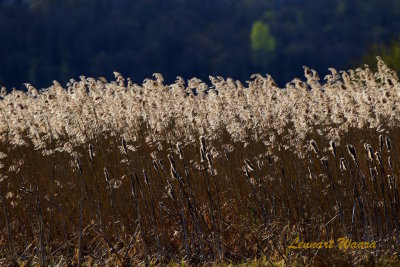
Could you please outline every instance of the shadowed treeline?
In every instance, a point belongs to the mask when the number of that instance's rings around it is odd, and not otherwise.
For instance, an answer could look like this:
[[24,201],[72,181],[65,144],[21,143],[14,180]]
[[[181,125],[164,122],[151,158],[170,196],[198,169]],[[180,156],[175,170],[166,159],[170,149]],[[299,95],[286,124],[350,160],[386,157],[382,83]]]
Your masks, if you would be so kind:
[[223,0],[212,1],[178,0],[167,1],[157,0],[138,0],[134,1],[120,0],[55,1],[51,0],[0,0],[0,85],[21,88],[23,82],[29,82],[39,88],[48,87],[54,79],[65,85],[69,78],[84,75],[94,77],[104,76],[110,80],[113,71],[118,71],[133,78],[135,82],[140,82],[155,72],[163,73],[166,81],[173,82],[178,74],[186,79],[197,77],[205,80],[208,75],[230,77],[243,81],[253,73],[270,73],[281,86],[301,74],[303,64],[324,73],[329,66],[345,70],[355,59],[358,63],[371,44],[387,43],[398,36],[400,2],[395,0],[339,1],[335,0],[315,1],[275,0],[271,1],[257,0],[241,0],[237,1]]

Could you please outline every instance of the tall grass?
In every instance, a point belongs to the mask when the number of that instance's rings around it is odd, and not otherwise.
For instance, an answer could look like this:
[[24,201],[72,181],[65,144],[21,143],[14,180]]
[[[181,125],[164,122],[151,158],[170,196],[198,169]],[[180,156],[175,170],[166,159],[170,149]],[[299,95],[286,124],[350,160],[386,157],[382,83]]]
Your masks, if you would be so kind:
[[[323,84],[314,70],[305,69],[306,83],[296,78],[284,88],[278,88],[270,77],[255,75],[246,88],[236,80],[211,77],[212,87],[196,79],[190,80],[186,86],[182,79],[171,85],[164,85],[162,75],[156,75],[154,80],[145,80],[142,87],[116,73],[116,80],[109,83],[81,76],[81,81],[71,81],[65,90],[56,81],[51,88],[39,91],[27,83],[27,92],[17,91],[2,95],[0,127],[0,195],[2,218],[0,226],[0,251],[1,265],[12,265],[17,263],[74,265],[115,264],[124,265],[177,263],[198,264],[214,262],[241,262],[263,257],[268,262],[315,264],[352,264],[396,257],[399,246],[399,163],[400,158],[399,111],[400,84],[397,75],[378,59],[378,73],[373,73],[367,68],[338,73],[333,68]],[[376,250],[289,250],[288,246],[297,237],[305,242],[335,240],[343,235],[357,241],[377,241]]]

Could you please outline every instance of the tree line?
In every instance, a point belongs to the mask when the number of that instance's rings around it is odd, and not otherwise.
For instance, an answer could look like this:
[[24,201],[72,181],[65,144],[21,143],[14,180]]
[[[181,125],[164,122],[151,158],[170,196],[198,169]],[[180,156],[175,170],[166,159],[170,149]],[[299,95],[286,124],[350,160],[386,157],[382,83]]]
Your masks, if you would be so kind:
[[244,81],[253,73],[271,74],[281,85],[302,74],[304,64],[324,74],[329,66],[341,69],[364,62],[373,63],[373,55],[386,52],[386,57],[396,65],[390,49],[397,44],[400,26],[400,0],[366,0],[362,1],[324,0],[275,0],[271,1],[255,0],[169,0],[87,0],[83,1],[73,0],[0,0],[0,85],[21,88],[23,82],[29,82],[38,87],[46,87],[55,79],[63,83],[81,75],[111,78],[113,71],[118,71],[138,82],[156,72],[162,73],[168,82],[173,81],[179,75],[185,78],[197,77],[206,80],[209,75],[230,77]]

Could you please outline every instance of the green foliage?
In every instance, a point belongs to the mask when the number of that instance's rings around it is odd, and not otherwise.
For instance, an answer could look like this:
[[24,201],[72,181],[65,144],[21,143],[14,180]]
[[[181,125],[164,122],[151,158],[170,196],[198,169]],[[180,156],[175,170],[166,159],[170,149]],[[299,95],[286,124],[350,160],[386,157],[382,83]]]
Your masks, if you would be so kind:
[[386,45],[376,45],[376,44],[370,47],[369,51],[364,55],[361,61],[362,63],[367,64],[373,68],[373,69],[377,69],[374,63],[375,60],[376,62],[376,56],[380,56],[385,62],[389,67],[397,71],[398,72],[400,72],[400,41],[392,41],[390,44]]
[[262,67],[268,67],[269,64],[275,53],[276,47],[276,41],[274,37],[270,32],[270,28],[267,24],[262,21],[256,21],[253,25],[251,31],[250,37],[254,63]]
[[257,21],[253,24],[251,32],[251,42],[253,51],[257,52],[268,53],[272,53],[275,51],[276,47],[276,41],[275,39],[270,32],[270,30],[269,26],[265,23],[261,21]]

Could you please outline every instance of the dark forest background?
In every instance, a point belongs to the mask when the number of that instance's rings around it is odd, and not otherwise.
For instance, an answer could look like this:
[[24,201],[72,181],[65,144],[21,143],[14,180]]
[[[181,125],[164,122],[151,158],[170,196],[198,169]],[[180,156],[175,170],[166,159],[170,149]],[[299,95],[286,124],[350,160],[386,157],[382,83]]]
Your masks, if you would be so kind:
[[244,81],[253,73],[271,74],[281,86],[303,73],[303,64],[315,69],[323,76],[329,67],[344,69],[368,63],[375,65],[374,55],[382,55],[391,67],[400,70],[400,0],[394,0],[187,0],[4,0],[0,0],[0,86],[23,88],[22,83],[29,82],[39,88],[48,86],[55,80],[65,83],[71,78],[77,78],[81,75],[111,78],[113,70],[120,72],[125,76],[130,76],[136,83],[156,72],[162,73],[168,82],[172,82],[179,75],[185,78],[198,77],[207,81],[209,75],[230,77]]

